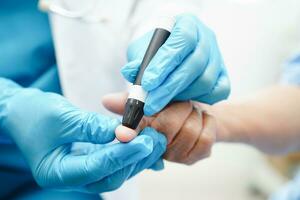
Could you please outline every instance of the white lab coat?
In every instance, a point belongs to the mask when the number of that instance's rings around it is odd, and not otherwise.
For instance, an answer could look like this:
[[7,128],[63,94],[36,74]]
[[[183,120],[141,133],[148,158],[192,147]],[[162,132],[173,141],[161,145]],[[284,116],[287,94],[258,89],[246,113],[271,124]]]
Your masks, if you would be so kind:
[[[158,15],[175,15],[179,13],[196,9],[196,7],[190,5],[191,1],[181,0],[171,0],[167,1],[159,0],[97,0],[99,6],[94,9],[95,15],[100,14],[106,19],[104,23],[87,24],[77,20],[65,18],[57,15],[50,16],[55,46],[60,78],[64,95],[74,104],[83,109],[99,112],[105,114],[110,114],[101,106],[101,97],[105,94],[126,89],[126,83],[120,73],[120,69],[126,62],[126,49],[130,40],[154,28]],[[124,200],[129,199],[138,199],[138,195],[133,182],[131,181],[117,191],[105,195],[106,199],[120,199]],[[94,0],[70,0],[64,2],[72,8],[78,9],[83,3],[88,3]]]

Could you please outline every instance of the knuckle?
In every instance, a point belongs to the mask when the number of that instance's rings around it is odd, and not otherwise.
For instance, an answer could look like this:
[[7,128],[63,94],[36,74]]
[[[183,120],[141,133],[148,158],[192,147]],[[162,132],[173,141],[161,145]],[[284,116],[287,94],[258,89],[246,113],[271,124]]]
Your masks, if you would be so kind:
[[164,155],[165,160],[167,160],[171,162],[181,163],[184,164],[186,163],[185,158],[184,156],[177,154],[176,155],[173,151],[172,153],[168,153]]
[[196,38],[197,34],[193,31],[191,30],[187,27],[181,27],[180,30],[182,36],[185,40],[188,45],[194,47],[196,46],[197,42],[197,36]]
[[189,45],[194,46],[196,45],[198,41],[197,26],[195,22],[194,16],[193,16],[187,15],[189,16],[184,16],[178,26],[176,26],[174,30],[175,34],[177,32],[180,37]]
[[163,156],[166,160],[174,162],[178,162],[178,158],[179,158],[178,152],[173,149],[168,148],[164,155]]
[[194,120],[187,120],[183,126],[182,129],[186,136],[187,135],[188,135],[195,132],[196,128],[195,130],[195,124]]

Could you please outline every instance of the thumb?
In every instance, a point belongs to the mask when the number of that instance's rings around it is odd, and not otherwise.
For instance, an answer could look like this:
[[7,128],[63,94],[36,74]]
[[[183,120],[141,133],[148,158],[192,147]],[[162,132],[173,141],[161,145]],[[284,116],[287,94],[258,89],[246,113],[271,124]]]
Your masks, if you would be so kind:
[[[132,165],[142,160],[152,153],[153,149],[153,139],[148,136],[144,135],[134,139],[132,142],[124,144],[125,143],[119,143],[111,144],[99,149],[95,149],[94,151],[87,154],[79,155],[75,155],[70,152],[68,154],[68,147],[63,146],[56,149],[50,154],[45,159],[40,165],[36,174],[36,178],[39,184],[44,187],[49,187],[53,186],[58,187],[76,187],[80,186],[85,187],[85,185],[100,181],[104,178],[130,165]],[[89,190],[93,188],[85,188]],[[130,175],[129,173],[126,177]]]
[[128,96],[128,92],[121,92],[117,93],[113,93],[105,95],[102,99],[102,103],[105,108],[114,113],[122,115],[124,113],[126,101]]

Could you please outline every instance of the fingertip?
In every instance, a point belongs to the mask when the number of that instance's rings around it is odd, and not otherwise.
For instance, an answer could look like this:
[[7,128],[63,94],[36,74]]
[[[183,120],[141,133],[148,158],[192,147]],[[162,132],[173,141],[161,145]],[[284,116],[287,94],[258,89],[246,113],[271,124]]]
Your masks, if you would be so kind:
[[162,147],[166,148],[167,143],[167,139],[164,135],[157,131],[153,128],[149,127],[146,127],[141,133],[141,135],[148,135],[154,139],[156,141],[161,144]]
[[164,163],[162,159],[160,159],[149,168],[155,171],[160,171],[164,169]]
[[122,77],[123,76],[128,82],[133,83],[135,81],[136,75],[137,74],[132,74],[130,70],[123,68],[121,70]]
[[127,143],[131,141],[138,135],[137,131],[134,130],[129,128],[122,125],[120,125],[116,127],[115,132],[116,137],[120,142]]
[[119,114],[123,114],[126,102],[128,96],[128,92],[117,92],[119,93],[106,94],[106,95],[102,97],[101,101],[103,106],[108,110],[114,113]]
[[125,93],[123,92],[118,92],[114,93],[109,93],[104,95],[101,99],[102,102],[108,102],[112,100],[117,100],[121,97],[124,96]]

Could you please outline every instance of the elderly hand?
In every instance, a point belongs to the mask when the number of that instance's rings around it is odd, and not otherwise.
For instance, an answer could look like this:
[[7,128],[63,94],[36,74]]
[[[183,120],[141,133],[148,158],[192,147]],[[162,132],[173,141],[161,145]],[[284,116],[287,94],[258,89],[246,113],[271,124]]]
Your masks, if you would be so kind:
[[[143,129],[143,127],[149,126],[164,134],[167,137],[168,143],[167,149],[164,155],[164,159],[171,161],[190,165],[201,159],[207,158],[210,154],[212,146],[216,140],[217,130],[217,125],[214,117],[204,110],[209,106],[200,103],[182,102],[177,102],[169,105],[163,110],[154,116],[152,117],[144,117],[136,131],[122,126],[119,126],[116,130],[116,135],[119,140],[126,143],[136,137],[139,131]],[[122,114],[124,110],[124,105],[127,97],[126,93],[107,95],[103,100],[104,106],[114,113]]]

